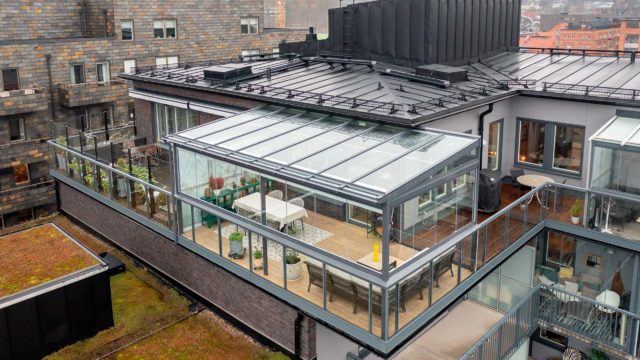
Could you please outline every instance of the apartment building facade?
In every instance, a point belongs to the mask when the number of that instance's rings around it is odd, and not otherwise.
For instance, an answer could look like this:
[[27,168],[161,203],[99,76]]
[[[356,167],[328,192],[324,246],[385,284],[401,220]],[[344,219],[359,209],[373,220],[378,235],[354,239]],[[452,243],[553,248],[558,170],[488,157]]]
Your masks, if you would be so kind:
[[90,140],[95,136],[98,142],[105,142],[107,130],[115,143],[134,138],[134,105],[127,95],[129,84],[116,76],[142,66],[156,66],[160,68],[205,59],[229,59],[248,54],[271,54],[281,41],[301,40],[304,32],[281,29],[271,29],[263,27],[263,6],[261,1],[250,0],[231,3],[212,1],[139,2],[121,1],[88,1],[46,1],[4,2],[0,5],[1,21],[5,30],[0,38],[0,85],[0,127],[2,155],[0,162],[0,213],[5,226],[49,212],[55,203],[53,185],[48,175],[46,143],[54,127],[59,132],[66,126],[84,131]]

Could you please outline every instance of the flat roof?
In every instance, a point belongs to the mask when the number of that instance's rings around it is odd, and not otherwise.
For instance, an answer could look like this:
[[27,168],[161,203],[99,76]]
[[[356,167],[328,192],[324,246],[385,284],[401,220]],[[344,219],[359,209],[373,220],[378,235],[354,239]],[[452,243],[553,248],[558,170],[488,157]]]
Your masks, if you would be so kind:
[[239,165],[260,170],[267,174],[284,175],[300,180],[302,185],[310,183],[377,200],[394,191],[418,176],[429,172],[437,165],[441,164],[479,142],[477,135],[454,134],[436,130],[405,128],[292,108],[269,105],[168,136],[166,141],[194,150],[222,158],[235,160]]
[[640,118],[636,118],[623,116],[615,116],[596,132],[589,140],[612,143],[621,146],[625,146],[640,147]]
[[302,107],[345,115],[412,125],[515,95],[519,91],[567,97],[596,98],[602,101],[637,101],[640,95],[640,65],[629,57],[619,56],[614,52],[583,52],[557,49],[551,53],[547,50],[533,51],[529,49],[521,52],[505,52],[463,67],[468,71],[467,81],[451,83],[415,74],[415,70],[372,61],[329,58],[312,58],[292,57],[250,62],[253,74],[228,81],[219,81],[204,78],[204,68],[214,65],[224,68],[235,64],[210,62],[180,64],[163,68],[151,67],[137,68],[134,73],[121,75],[127,79],[168,84],[291,106]]
[[63,283],[79,275],[102,269],[106,264],[56,225],[50,223],[8,234],[0,237],[0,248],[11,256],[0,256],[0,308],[17,299],[26,297],[30,294],[56,283]]

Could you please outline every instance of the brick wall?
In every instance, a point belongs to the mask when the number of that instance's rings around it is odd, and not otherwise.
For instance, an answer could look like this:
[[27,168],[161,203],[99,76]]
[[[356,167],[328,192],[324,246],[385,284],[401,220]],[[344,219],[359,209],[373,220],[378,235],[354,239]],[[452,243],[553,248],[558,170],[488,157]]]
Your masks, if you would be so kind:
[[[43,87],[38,103],[45,106],[20,109],[20,103],[5,99],[14,110],[9,110],[3,115],[15,114],[29,118],[28,129],[27,140],[43,135],[49,136],[49,122],[53,120],[76,127],[75,112],[88,113],[87,124],[94,128],[103,128],[102,111],[112,106],[116,125],[128,123],[128,106],[131,101],[123,90],[116,99],[105,95],[96,103],[85,106],[66,106],[61,104],[58,86],[71,83],[71,64],[84,64],[86,82],[97,82],[96,66],[97,62],[109,62],[111,76],[115,77],[124,71],[124,60],[135,60],[137,66],[155,65],[157,57],[178,56],[180,62],[233,58],[238,56],[242,49],[257,49],[269,53],[282,41],[301,41],[304,37],[304,31],[264,32],[249,35],[240,33],[240,18],[244,16],[257,16],[262,20],[263,12],[262,0],[206,1],[151,0],[147,1],[127,0],[21,0],[19,1],[0,1],[0,68],[18,68],[21,89]],[[177,22],[177,39],[153,39],[153,19],[175,18]],[[134,41],[121,41],[120,21],[125,19],[134,21]],[[15,145],[8,143],[8,136],[0,129],[0,155]],[[104,22],[103,9],[107,9],[107,31],[110,37],[104,37]],[[46,55],[51,55],[51,80],[48,75]],[[5,162],[0,168],[0,173],[10,172]],[[144,134],[151,124],[139,123]],[[21,147],[27,155],[32,149]],[[142,115],[146,114],[143,109],[135,111]],[[55,111],[56,118],[52,119],[51,110]],[[6,122],[0,117],[0,127]],[[54,88],[50,93],[50,83]]]
[[0,1],[0,23],[2,26],[2,31],[0,31],[0,41],[5,40],[49,38],[72,37],[78,37],[82,35],[80,25],[80,3],[76,0],[22,0],[18,1]]
[[[295,345],[294,324],[298,312],[292,307],[201,257],[111,209],[99,202],[79,192],[59,181],[60,209],[93,229],[110,240],[148,263],[158,270],[194,291],[224,311],[238,319],[251,328],[275,342],[292,351]],[[315,323],[313,319],[305,317],[302,326],[302,353],[307,360],[315,355]]]

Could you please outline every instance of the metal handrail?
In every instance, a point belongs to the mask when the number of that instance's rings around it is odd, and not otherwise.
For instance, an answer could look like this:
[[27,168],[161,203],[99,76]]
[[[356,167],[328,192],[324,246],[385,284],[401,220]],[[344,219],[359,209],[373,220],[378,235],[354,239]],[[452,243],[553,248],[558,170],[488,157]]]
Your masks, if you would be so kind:
[[120,170],[114,166],[97,160],[79,152],[75,150],[56,143],[55,141],[49,140],[48,143],[53,146],[59,149],[67,152],[82,159],[100,167],[105,168],[115,174],[123,177],[130,180],[138,182],[142,185],[148,187],[153,190],[157,191],[169,196],[173,197],[172,193],[167,190],[157,186]]
[[52,179],[48,180],[37,183],[14,188],[8,190],[0,191],[0,196],[6,196],[11,195],[22,192],[27,191],[34,189],[40,188],[44,188],[48,186],[53,186],[54,184],[54,180]]
[[[540,285],[532,288],[529,292],[519,303],[503,316],[501,320],[497,323],[460,358],[463,359],[476,358],[472,355],[479,351],[481,351],[487,341],[489,341],[494,334],[500,332],[502,327],[522,309],[526,305],[531,302],[540,290]],[[528,332],[524,332],[521,334],[521,338],[528,337],[530,336],[531,327]],[[537,315],[536,318],[532,323],[532,328],[537,327]],[[523,339],[515,339],[514,344],[522,340]],[[517,319],[520,320],[528,320],[526,319]]]
[[[29,90],[33,90],[35,94],[43,93],[45,88],[41,87],[32,87],[30,88],[23,88],[16,90],[4,91],[0,91],[0,93],[9,93],[9,97],[18,96],[25,95],[23,96],[34,95],[32,94],[27,94],[26,91]],[[1,96],[0,99],[2,98]]]
[[127,81],[122,79],[113,78],[109,80],[101,82],[97,81],[86,82],[75,84],[68,83],[64,84],[61,83],[57,86],[62,89],[69,90],[76,88],[95,86],[111,86],[112,84],[119,85],[127,85]]
[[630,312],[626,310],[603,303],[599,302],[595,300],[576,293],[572,292],[556,287],[540,284],[539,288],[547,290],[551,292],[557,292],[567,296],[569,298],[574,298],[583,302],[589,303],[594,306],[605,309],[628,316],[628,317],[633,319],[640,320],[640,315]]

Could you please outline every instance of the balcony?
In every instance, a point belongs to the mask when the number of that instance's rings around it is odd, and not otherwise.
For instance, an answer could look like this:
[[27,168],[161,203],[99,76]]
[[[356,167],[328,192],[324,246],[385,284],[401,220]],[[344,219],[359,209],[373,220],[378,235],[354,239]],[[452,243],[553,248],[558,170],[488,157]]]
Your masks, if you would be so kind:
[[532,289],[517,306],[507,313],[474,345],[460,358],[465,360],[486,359],[505,359],[510,357],[534,331],[538,326],[595,346],[602,350],[623,358],[638,356],[637,344],[633,340],[632,335],[640,324],[640,316],[607,304],[603,299],[595,300],[554,287],[539,285]]
[[45,93],[43,88],[33,88],[31,89],[25,89],[0,92],[0,117],[34,112],[47,110],[49,103],[48,104],[47,94]]
[[0,214],[22,210],[48,204],[51,204],[55,202],[55,188],[53,180],[49,180],[12,189],[0,192]]
[[112,80],[109,82],[98,82],[75,84],[58,84],[58,90],[60,103],[64,106],[69,107],[75,107],[92,105],[113,102],[120,100],[126,100],[128,95],[128,83],[122,80]]

